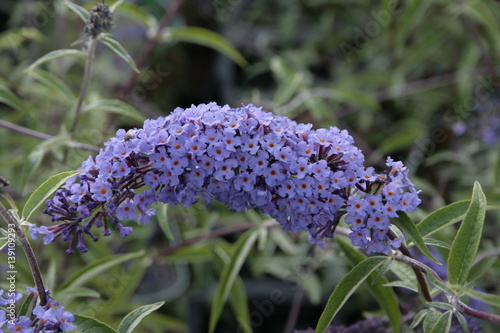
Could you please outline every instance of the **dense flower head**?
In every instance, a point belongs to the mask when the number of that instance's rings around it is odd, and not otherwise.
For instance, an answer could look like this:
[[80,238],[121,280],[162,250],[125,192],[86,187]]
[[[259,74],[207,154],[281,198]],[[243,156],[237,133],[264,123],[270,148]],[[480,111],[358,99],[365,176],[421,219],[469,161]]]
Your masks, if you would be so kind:
[[322,244],[323,237],[332,237],[342,217],[352,230],[351,239],[354,244],[371,252],[388,253],[391,247],[398,248],[401,243],[399,239],[389,239],[390,217],[397,217],[397,211],[413,211],[420,202],[417,192],[408,177],[408,170],[399,162],[387,159],[388,172],[376,173],[374,168],[363,168],[364,155],[353,144],[353,139],[346,131],[335,128],[313,130],[311,124],[299,124],[285,117],[266,112],[252,105],[235,108],[209,103],[173,111],[169,116],[145,121],[143,128],[128,131],[120,130],[105,146],[94,160],[90,157],[82,164],[81,173],[68,180],[47,203],[46,213],[52,216],[53,222],[62,222],[50,227],[31,227],[33,239],[44,234],[44,243],[50,243],[58,236],[70,242],[68,252],[72,252],[74,247],[83,252],[87,251],[84,240],[84,233],[97,240],[92,230],[94,226],[102,229],[102,235],[109,235],[112,229],[117,229],[122,237],[129,235],[133,228],[122,224],[122,220],[136,220],[140,224],[147,224],[155,213],[150,205],[159,202],[187,207],[201,200],[208,202],[216,199],[236,211],[257,208],[277,220],[285,229],[293,232],[308,231],[310,242]]
[[95,38],[102,32],[106,32],[110,31],[113,26],[113,14],[107,4],[103,3],[97,3],[90,12],[89,18],[86,23],[84,30],[85,33]]
[[[7,329],[5,332],[15,332],[32,333],[45,332],[45,333],[70,331],[76,328],[73,322],[75,318],[71,312],[67,311],[49,296],[45,306],[37,305],[38,297],[38,293],[36,289],[28,287],[27,292],[34,294],[33,301],[33,311],[30,317],[22,315],[17,317],[15,303],[22,297],[22,293],[6,292],[6,298],[2,297],[4,290],[0,289],[0,304],[6,308],[0,308],[0,333]],[[45,290],[48,296],[51,293],[47,290]]]

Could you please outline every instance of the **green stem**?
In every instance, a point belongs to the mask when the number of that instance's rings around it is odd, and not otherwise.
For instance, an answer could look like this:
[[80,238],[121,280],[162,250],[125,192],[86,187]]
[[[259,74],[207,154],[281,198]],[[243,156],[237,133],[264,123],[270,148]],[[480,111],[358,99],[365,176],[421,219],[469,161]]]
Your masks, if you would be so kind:
[[92,64],[95,53],[97,43],[97,39],[91,38],[88,45],[87,49],[83,80],[81,88],[80,93],[75,112],[75,116],[73,122],[70,133],[72,139],[74,138],[76,133],[76,129],[79,119],[84,100],[87,94],[88,88],[90,82],[92,71]]
[[15,218],[13,218],[7,209],[0,203],[0,214],[3,218],[7,224],[9,228],[13,228],[18,239],[23,249],[28,261],[40,299],[40,305],[44,307],[47,303],[47,296],[43,282],[41,273],[35,256],[30,244],[27,239],[26,236],[21,228]]

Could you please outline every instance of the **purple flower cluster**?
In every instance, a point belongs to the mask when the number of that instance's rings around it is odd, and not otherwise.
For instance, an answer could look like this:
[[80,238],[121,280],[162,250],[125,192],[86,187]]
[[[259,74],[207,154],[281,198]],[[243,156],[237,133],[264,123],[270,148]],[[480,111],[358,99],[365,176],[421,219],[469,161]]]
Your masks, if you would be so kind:
[[31,317],[21,316],[17,317],[15,311],[15,304],[23,295],[19,293],[7,293],[4,299],[2,295],[4,291],[0,289],[0,306],[6,306],[5,310],[0,307],[0,333],[4,333],[4,329],[14,332],[30,333],[47,332],[60,332],[73,330],[77,327],[72,323],[74,320],[74,316],[71,312],[67,311],[55,301],[49,297],[47,304],[44,306],[36,305],[38,298],[38,294],[36,289],[28,287],[27,291],[34,294],[33,302],[34,306]]
[[32,235],[35,240],[43,233],[45,245],[60,236],[70,242],[68,252],[72,252],[74,247],[83,252],[87,251],[84,241],[84,233],[97,240],[91,229],[94,225],[102,229],[102,235],[109,236],[112,228],[117,229],[122,237],[129,235],[133,229],[120,223],[124,220],[136,220],[140,224],[147,224],[155,213],[150,205],[159,202],[187,207],[201,200],[208,202],[216,199],[236,211],[257,208],[274,218],[286,229],[294,232],[308,231],[311,243],[322,243],[323,237],[331,237],[343,216],[353,231],[350,237],[354,244],[371,252],[388,253],[391,247],[398,248],[401,241],[388,239],[390,217],[397,217],[397,211],[413,211],[420,202],[417,192],[408,178],[408,172],[401,162],[386,160],[391,171],[379,174],[372,168],[363,168],[364,158],[360,150],[353,145],[353,138],[344,130],[334,128],[313,130],[311,124],[299,124],[287,118],[269,113],[251,105],[235,108],[209,103],[185,109],[178,108],[168,116],[146,121],[143,128],[129,131],[119,130],[116,137],[107,142],[94,161],[91,157],[81,165],[81,173],[66,182],[47,203],[46,213],[52,216],[53,221],[62,223],[49,227],[31,227]]

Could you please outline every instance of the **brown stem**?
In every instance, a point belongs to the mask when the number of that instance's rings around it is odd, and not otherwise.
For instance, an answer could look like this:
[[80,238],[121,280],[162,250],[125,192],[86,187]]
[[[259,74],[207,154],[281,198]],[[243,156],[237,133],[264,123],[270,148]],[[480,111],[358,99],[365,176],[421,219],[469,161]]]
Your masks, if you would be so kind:
[[[421,271],[412,266],[411,266],[416,276],[424,297],[428,302],[432,302],[432,298],[429,291],[427,283],[423,274]],[[412,259],[413,259],[412,255],[411,254],[407,248],[403,245],[401,245],[399,249],[403,255],[404,255]],[[388,235],[390,239],[395,239],[396,235],[392,232]]]
[[[184,1],[185,0],[175,0],[171,5],[169,9],[163,17],[154,37],[148,41],[142,50],[137,59],[136,64],[137,68],[141,69],[145,64],[152,51],[160,39],[164,29],[171,21],[174,16],[177,12]],[[117,98],[120,100],[124,100],[126,96],[130,91],[135,80],[138,74],[134,71],[132,71],[129,76],[125,84],[118,94]]]
[[43,282],[41,273],[35,256],[30,244],[27,239],[24,233],[17,222],[10,214],[8,210],[0,203],[0,214],[3,218],[7,224],[9,228],[13,228],[19,241],[21,244],[28,261],[40,299],[40,305],[44,307],[47,303],[47,296]]
[[[465,304],[460,301],[459,300],[456,304],[452,304],[460,311],[471,316],[481,319],[486,320],[497,323],[500,323],[500,315],[484,312],[471,308]],[[426,265],[412,258],[406,256],[406,255],[399,254],[394,257],[397,260],[407,264],[411,266],[415,270],[428,274],[432,274],[434,278],[441,282],[445,282],[436,272]]]
[[471,308],[465,304],[461,302],[460,302],[459,306],[459,310],[468,315],[478,318],[490,321],[490,322],[499,323],[500,325],[500,315],[489,313],[484,312]]

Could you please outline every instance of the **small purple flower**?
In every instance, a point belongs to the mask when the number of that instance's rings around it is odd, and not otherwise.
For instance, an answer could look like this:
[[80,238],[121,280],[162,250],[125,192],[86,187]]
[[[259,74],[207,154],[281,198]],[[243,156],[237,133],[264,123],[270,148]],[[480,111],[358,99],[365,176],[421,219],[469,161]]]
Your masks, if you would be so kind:
[[114,177],[121,178],[127,176],[131,170],[131,169],[124,160],[113,164]]
[[216,170],[214,174],[213,175],[216,180],[223,181],[232,179],[235,175],[235,170],[234,170],[238,165],[236,160],[234,159],[226,159],[225,161],[214,164],[216,165]]
[[367,237],[369,233],[367,229],[360,229],[356,231],[349,234],[348,236],[355,247],[356,246],[361,247],[361,248],[365,248],[368,244],[369,242]]
[[106,201],[110,199],[112,195],[112,192],[110,184],[104,180],[98,178],[95,182],[90,185],[90,190],[92,194],[93,192],[92,199],[93,199],[97,201]]
[[234,181],[234,185],[235,189],[239,191],[242,190],[248,192],[252,192],[250,191],[254,190],[254,186],[256,181],[256,176],[253,174],[246,172],[238,175]]
[[120,205],[116,211],[116,215],[119,220],[132,220],[136,218],[137,214],[136,207],[133,202],[125,202]]
[[8,304],[16,303],[22,296],[22,294],[21,293],[9,292],[5,294],[5,299],[3,295],[4,291],[5,290],[0,289],[0,305],[5,306],[10,305]]
[[7,329],[11,329],[11,332],[30,333],[34,333],[34,330],[31,325],[31,321],[28,317],[22,316],[18,318],[13,323],[10,321],[7,322]]

